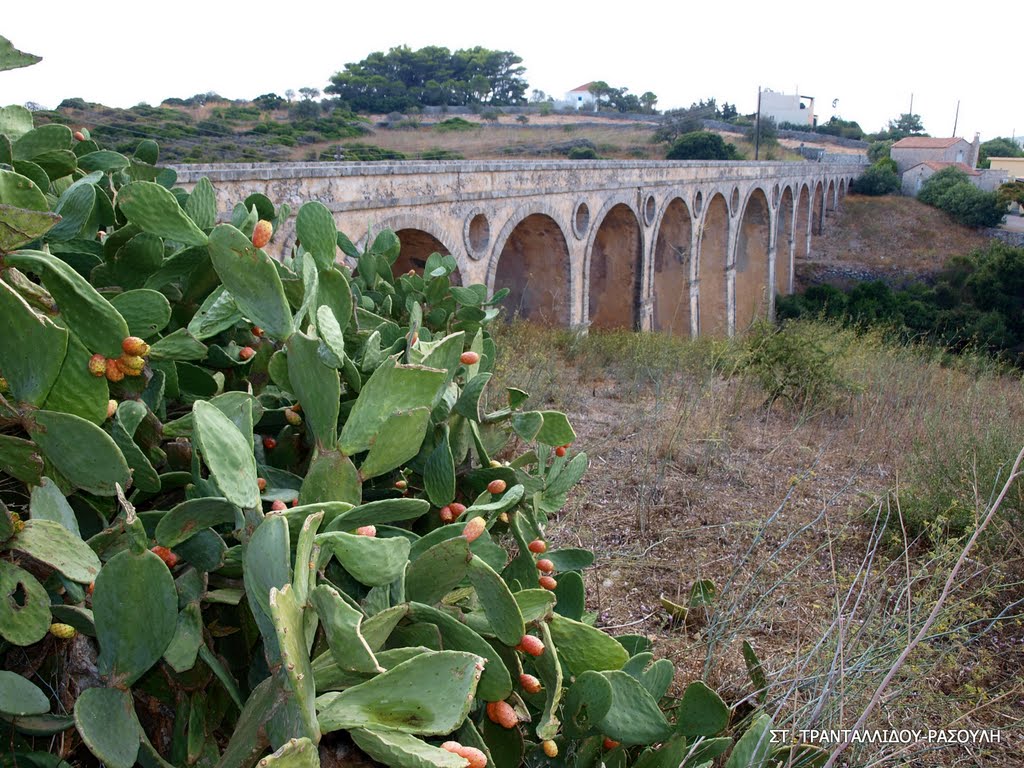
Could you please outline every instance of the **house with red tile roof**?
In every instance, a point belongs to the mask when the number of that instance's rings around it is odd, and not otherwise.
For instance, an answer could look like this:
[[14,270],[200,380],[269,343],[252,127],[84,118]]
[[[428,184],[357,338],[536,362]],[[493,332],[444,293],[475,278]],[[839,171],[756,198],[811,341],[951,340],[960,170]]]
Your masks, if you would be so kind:
[[592,111],[596,109],[597,101],[596,97],[589,91],[594,82],[591,81],[566,92],[564,101],[567,105],[579,110]]
[[902,139],[893,144],[890,151],[890,157],[896,162],[897,172],[901,174],[913,167],[926,162],[959,163],[972,168],[976,167],[981,138],[977,134],[973,144],[960,137],[941,138],[936,137],[910,136]]

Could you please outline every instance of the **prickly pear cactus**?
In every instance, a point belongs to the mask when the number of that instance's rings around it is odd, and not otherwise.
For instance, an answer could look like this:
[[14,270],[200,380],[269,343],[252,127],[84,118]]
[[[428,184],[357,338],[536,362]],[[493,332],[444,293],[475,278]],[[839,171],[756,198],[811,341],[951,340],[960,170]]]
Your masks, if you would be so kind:
[[[563,413],[528,409],[526,392],[488,390],[498,349],[488,329],[500,313],[484,286],[453,286],[454,256],[432,254],[422,272],[394,275],[400,241],[386,230],[359,252],[318,202],[297,211],[301,245],[277,262],[260,247],[289,212],[259,195],[238,204],[230,221],[217,222],[213,187],[204,179],[190,194],[174,186],[174,173],[156,166],[156,146],[147,142],[131,157],[99,148],[85,130],[33,124],[27,111],[0,109],[0,472],[0,665],[25,673],[0,692],[0,735],[18,757],[63,744],[65,761],[123,766],[318,765],[318,745],[344,734],[376,760],[391,766],[463,766],[483,755],[491,765],[599,765],[607,738],[617,741],[616,765],[673,766],[687,753],[705,762],[729,748],[729,710],[712,690],[695,682],[679,703],[668,697],[672,666],[596,628],[584,610],[581,572],[594,558],[582,550],[546,551],[545,528],[587,468],[587,455],[569,450],[576,436]],[[26,678],[62,675],[69,657],[95,664],[45,692]]]

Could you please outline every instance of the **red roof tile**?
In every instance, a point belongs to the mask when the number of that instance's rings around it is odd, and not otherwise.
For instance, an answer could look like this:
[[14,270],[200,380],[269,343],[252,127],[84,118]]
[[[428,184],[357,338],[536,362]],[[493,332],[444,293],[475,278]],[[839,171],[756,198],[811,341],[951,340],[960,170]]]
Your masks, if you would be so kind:
[[892,145],[892,149],[943,149],[965,140],[957,137],[945,138],[910,136],[900,140]]
[[932,161],[926,161],[917,165],[924,165],[935,171],[939,171],[951,166],[955,167],[971,176],[981,176],[980,172],[970,167],[963,163]]
[[567,93],[580,92],[589,92],[590,87],[593,85],[593,80],[569,91]]

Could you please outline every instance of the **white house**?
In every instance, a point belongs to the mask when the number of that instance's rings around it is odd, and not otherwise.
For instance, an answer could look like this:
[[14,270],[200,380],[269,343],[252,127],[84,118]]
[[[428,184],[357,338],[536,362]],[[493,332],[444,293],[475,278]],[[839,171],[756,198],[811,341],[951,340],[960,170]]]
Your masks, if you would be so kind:
[[760,96],[760,111],[762,116],[771,117],[778,124],[785,122],[801,125],[815,126],[816,117],[814,113],[814,97],[780,93],[767,89],[763,89]]
[[597,100],[594,95],[589,90],[593,83],[589,82],[571,90],[566,92],[564,102],[578,110],[583,110],[592,111],[596,109]]

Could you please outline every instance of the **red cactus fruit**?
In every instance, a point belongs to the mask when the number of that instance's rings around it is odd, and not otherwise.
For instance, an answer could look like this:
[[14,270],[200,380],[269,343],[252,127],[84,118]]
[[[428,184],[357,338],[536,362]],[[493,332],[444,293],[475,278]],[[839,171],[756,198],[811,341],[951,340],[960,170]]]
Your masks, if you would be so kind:
[[483,517],[477,516],[470,520],[466,525],[463,532],[463,537],[470,543],[476,540],[483,533],[486,528],[486,522]]
[[95,586],[95,582],[90,582],[86,588],[86,592],[89,596],[93,596]]
[[449,523],[453,522],[457,518],[450,506],[445,506],[440,509],[439,514],[440,520],[444,523]]
[[149,352],[149,345],[141,338],[134,336],[128,336],[122,342],[122,351],[129,356],[146,356]]
[[487,759],[485,754],[480,750],[476,748],[468,746],[463,746],[455,753],[467,760],[468,764],[467,768],[486,768],[487,764]]
[[299,504],[297,497],[296,499],[293,499],[291,503],[291,507],[297,507]]
[[106,361],[105,374],[108,381],[116,383],[124,379],[125,373],[120,363],[117,359],[108,358]]
[[609,750],[614,749],[620,745],[620,742],[614,740],[606,736],[605,736],[603,740],[603,745],[604,749]]
[[528,546],[530,551],[536,554],[544,554],[547,550],[547,545],[543,540],[537,539],[530,542]]
[[480,359],[479,353],[472,351],[466,351],[461,354],[460,358],[460,362],[465,365],[473,365],[478,363]]
[[355,534],[370,537],[372,538],[376,536],[377,531],[375,525],[367,525],[365,526],[360,526],[355,530]]
[[566,455],[566,446],[560,446],[555,449],[556,456],[560,458]]
[[519,721],[518,716],[512,707],[505,701],[487,702],[486,709],[489,719],[507,729],[515,728]]
[[73,138],[77,141],[81,142],[86,140],[85,134],[81,131],[75,131],[73,134]]
[[287,509],[287,506],[284,501],[278,500],[274,500],[271,505],[271,511],[283,511]]
[[458,754],[458,751],[462,749],[462,745],[458,742],[454,741],[447,741],[439,745],[441,749],[448,751],[454,754]]
[[257,248],[263,248],[270,240],[273,233],[273,227],[270,221],[264,220],[259,220],[254,228],[252,236],[252,243]]
[[542,743],[542,748],[545,754],[550,758],[558,757],[558,748],[555,742],[551,740],[544,740]]
[[296,427],[301,425],[303,421],[301,416],[298,412],[291,408],[286,408],[284,412],[285,418],[288,424]]
[[466,511],[467,507],[459,502],[453,502],[448,505],[453,513],[457,517],[461,515]]
[[276,448],[277,442],[275,438],[269,436],[265,436],[262,440],[263,446],[265,450],[272,450]]
[[554,571],[554,565],[552,561],[548,559],[544,558],[537,561],[536,565],[539,570],[545,573],[550,573]]
[[556,589],[557,585],[556,579],[548,575],[544,575],[539,578],[538,582],[541,587],[548,590],[552,591]]
[[243,346],[239,351],[239,358],[244,361],[247,361],[256,355],[256,351],[253,347],[249,346]]
[[519,676],[520,685],[527,693],[536,694],[542,690],[542,686],[539,680],[532,675],[524,673]]
[[116,412],[118,405],[116,400],[110,399],[107,405],[107,419],[113,418]]
[[254,326],[250,329],[253,335],[258,338],[263,336],[264,332],[260,326]]
[[257,478],[257,485],[260,492],[265,491],[267,484],[266,478]]
[[106,358],[100,354],[93,354],[88,361],[88,370],[90,374],[96,377],[100,377],[105,376],[107,364]]
[[406,490],[408,486],[408,482],[404,479],[400,479],[394,483],[394,487],[399,490]]
[[537,657],[544,653],[544,644],[538,637],[531,635],[524,635],[515,649],[532,656]]
[[504,493],[507,487],[507,485],[505,481],[501,479],[494,479],[487,486],[487,490],[493,495]]
[[173,568],[178,562],[178,556],[169,549],[159,545],[157,545],[151,548],[151,551],[158,556],[164,561],[168,568]]

